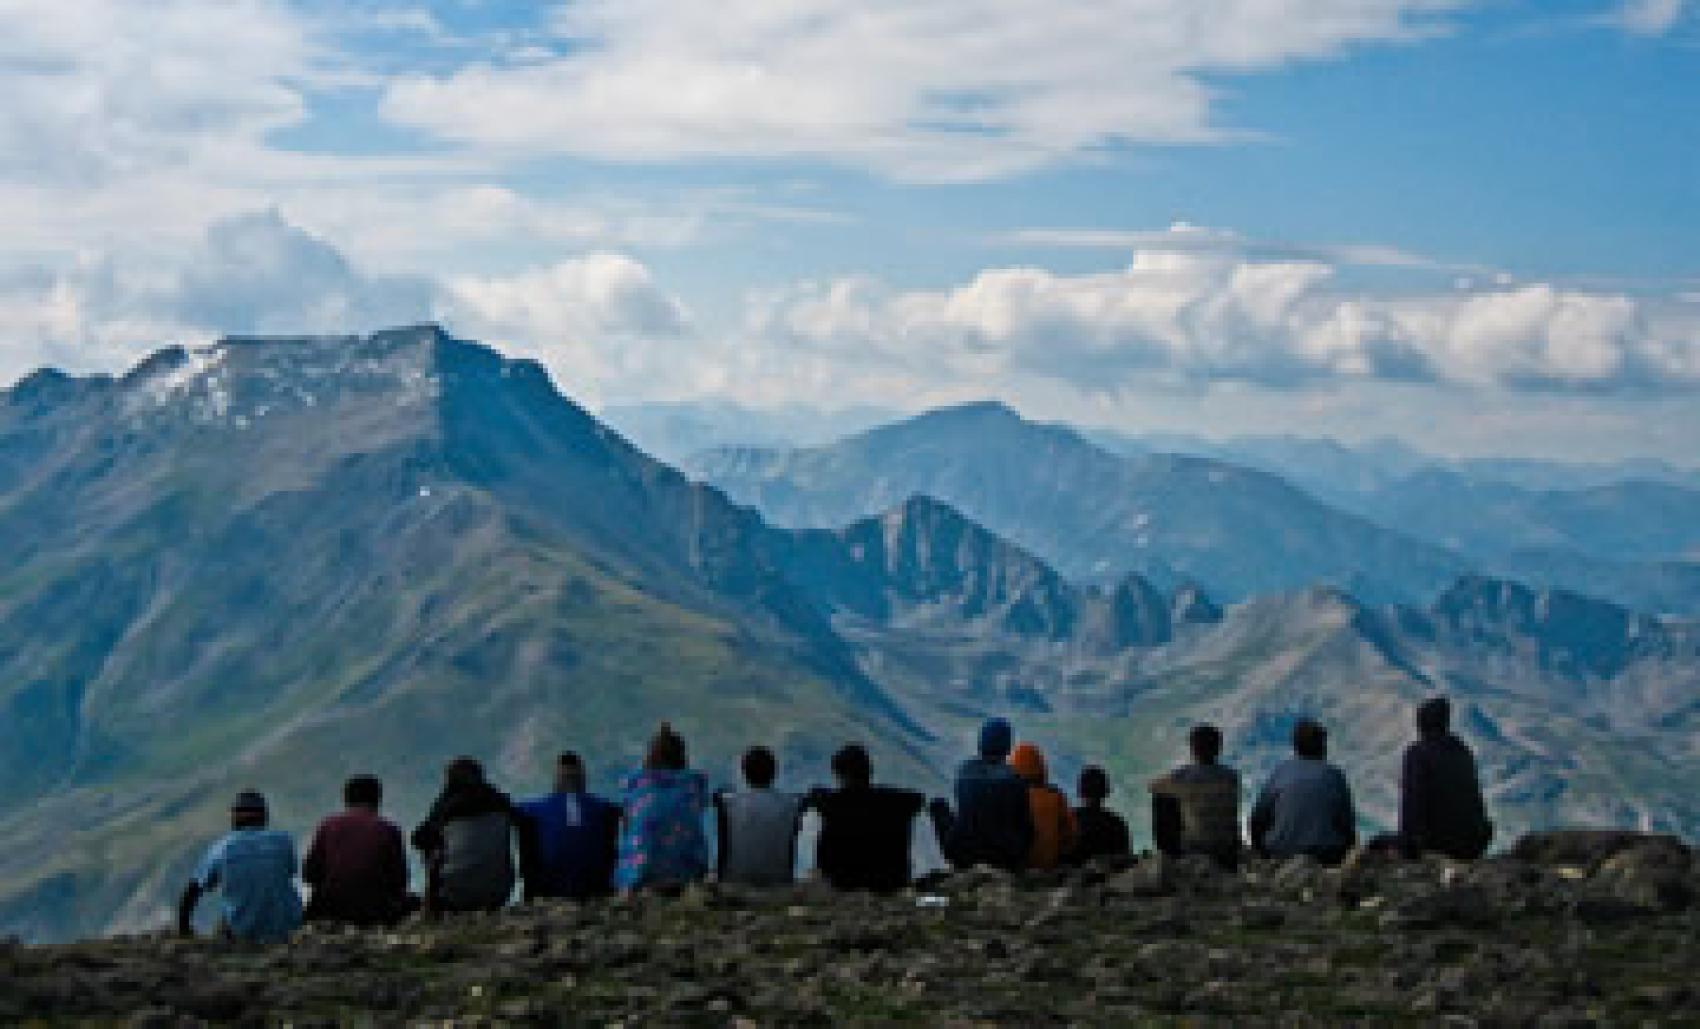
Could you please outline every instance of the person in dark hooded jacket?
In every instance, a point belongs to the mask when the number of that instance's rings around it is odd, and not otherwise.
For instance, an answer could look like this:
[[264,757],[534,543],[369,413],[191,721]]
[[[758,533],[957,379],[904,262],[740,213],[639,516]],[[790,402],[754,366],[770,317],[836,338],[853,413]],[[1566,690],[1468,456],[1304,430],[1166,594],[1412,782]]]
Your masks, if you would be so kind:
[[957,869],[986,865],[1017,872],[1026,866],[1034,836],[1027,785],[1006,762],[1013,746],[1013,732],[1009,723],[1000,717],[986,720],[979,735],[979,756],[965,761],[959,768],[955,784],[956,806],[954,812],[944,799],[935,799],[929,809],[943,854]]
[[426,910],[433,913],[450,912],[493,911],[507,905],[515,883],[514,841],[517,817],[509,798],[486,781],[482,765],[472,757],[459,757],[446,766],[444,787],[423,823],[412,834],[412,844],[424,854],[427,867]]
[[1487,815],[1475,760],[1468,746],[1450,731],[1451,706],[1444,697],[1434,697],[1419,706],[1416,719],[1420,738],[1407,747],[1402,764],[1398,848],[1409,857],[1430,851],[1460,860],[1473,860],[1482,856],[1492,839],[1494,827]]

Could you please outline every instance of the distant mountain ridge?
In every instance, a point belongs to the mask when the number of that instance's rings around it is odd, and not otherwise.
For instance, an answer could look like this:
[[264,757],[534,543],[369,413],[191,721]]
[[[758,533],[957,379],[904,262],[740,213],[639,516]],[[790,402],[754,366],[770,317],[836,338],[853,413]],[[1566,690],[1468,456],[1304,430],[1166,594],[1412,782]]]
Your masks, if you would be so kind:
[[[582,749],[599,786],[638,758],[643,736],[664,717],[686,732],[695,761],[725,782],[742,747],[762,741],[778,749],[789,786],[825,780],[827,756],[847,738],[870,743],[883,778],[937,791],[987,713],[1014,715],[1022,736],[1042,742],[1062,783],[1087,759],[1107,766],[1143,834],[1138,784],[1182,753],[1185,728],[1202,719],[1221,724],[1249,783],[1279,757],[1296,714],[1323,716],[1358,789],[1367,830],[1387,825],[1411,705],[1436,690],[1454,696],[1507,830],[1576,820],[1657,825],[1695,835],[1700,805],[1690,787],[1700,763],[1700,662],[1693,627],[1580,596],[1426,567],[1422,548],[1319,506],[1268,475],[1194,459],[1162,458],[1125,472],[1122,462],[1064,429],[1035,427],[989,405],[946,416],[942,446],[884,433],[808,468],[845,487],[832,503],[892,502],[823,528],[786,529],[652,459],[555,391],[541,368],[422,326],[357,337],[228,340],[209,348],[163,350],[124,376],[79,378],[39,372],[0,394],[0,717],[0,931],[44,939],[159,925],[199,843],[217,830],[236,787],[265,787],[280,825],[300,832],[333,803],[344,774],[370,770],[389,782],[388,809],[404,822],[420,817],[446,756],[477,753],[506,786],[541,789],[555,750]],[[1390,574],[1409,556],[1442,601],[1394,605],[1314,582],[1225,604],[1186,572],[1220,540],[1235,549],[1290,529],[1295,554],[1327,556],[1363,534]],[[905,487],[989,443],[997,460],[932,479],[1015,514],[1070,505],[1093,576],[1075,577],[945,498]],[[1133,531],[1180,543],[1158,578],[1096,565]],[[1083,508],[1075,493],[1102,484],[1144,486],[1155,507]],[[877,491],[849,487],[856,474],[892,458]],[[1205,530],[1162,535],[1162,518]]]

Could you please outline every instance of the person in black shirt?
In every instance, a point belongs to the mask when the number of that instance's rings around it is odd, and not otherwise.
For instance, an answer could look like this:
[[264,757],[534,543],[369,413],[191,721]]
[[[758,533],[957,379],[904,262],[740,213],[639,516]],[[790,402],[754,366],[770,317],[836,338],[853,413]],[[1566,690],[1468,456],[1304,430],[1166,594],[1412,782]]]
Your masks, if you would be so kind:
[[1076,863],[1085,863],[1097,858],[1126,856],[1130,853],[1129,832],[1126,822],[1116,813],[1107,809],[1104,803],[1111,790],[1108,777],[1101,767],[1087,765],[1079,774],[1077,791],[1082,804],[1074,810],[1078,834],[1075,849],[1067,858]]
[[1402,853],[1413,857],[1425,852],[1439,853],[1462,861],[1481,858],[1492,838],[1494,826],[1487,816],[1475,761],[1469,748],[1450,729],[1450,703],[1442,696],[1424,702],[1416,711],[1420,739],[1408,746],[1403,758],[1397,844]]
[[872,766],[865,748],[851,743],[834,754],[831,767],[838,782],[838,789],[816,788],[804,804],[818,813],[821,823],[816,850],[816,865],[823,877],[836,888],[890,891],[907,887],[911,876],[910,853],[913,820],[922,810],[925,798],[918,792],[871,784]]

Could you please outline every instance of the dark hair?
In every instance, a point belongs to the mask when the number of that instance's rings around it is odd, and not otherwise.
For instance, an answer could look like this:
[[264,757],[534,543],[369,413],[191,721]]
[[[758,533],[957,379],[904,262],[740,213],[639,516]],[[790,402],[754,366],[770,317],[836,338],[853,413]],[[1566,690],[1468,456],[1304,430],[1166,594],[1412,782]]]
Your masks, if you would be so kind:
[[685,741],[672,728],[668,722],[662,722],[650,742],[644,765],[645,770],[668,770],[679,771],[688,768],[688,759]]
[[1077,791],[1082,800],[1093,801],[1102,801],[1111,791],[1109,779],[1104,769],[1095,765],[1088,765],[1083,768],[1078,776]]
[[232,825],[241,827],[263,827],[268,824],[269,812],[265,797],[256,790],[249,789],[240,792],[230,807]]
[[377,777],[367,774],[360,774],[347,779],[343,789],[343,798],[346,805],[377,808],[381,803],[383,795],[383,785]]
[[484,768],[477,759],[467,756],[460,756],[449,762],[445,769],[445,785],[449,787],[467,787],[480,785],[485,782]]
[[852,743],[843,747],[834,754],[831,763],[831,768],[834,774],[850,783],[865,784],[872,779],[872,766],[867,750],[860,745]]
[[746,782],[752,787],[763,788],[770,786],[776,777],[777,763],[773,752],[762,745],[748,749],[742,758],[741,767]]
[[1312,719],[1306,718],[1295,724],[1292,734],[1292,748],[1301,757],[1319,759],[1326,757],[1328,736],[1327,731],[1320,723]]
[[1449,731],[1451,720],[1451,705],[1445,696],[1436,696],[1423,702],[1417,709],[1417,723],[1420,734],[1426,735],[1443,735]]
[[1191,730],[1188,737],[1189,747],[1195,759],[1202,764],[1211,764],[1216,762],[1222,752],[1223,736],[1220,729],[1210,724],[1200,724]]
[[560,792],[578,792],[583,790],[586,782],[586,773],[582,759],[576,752],[566,751],[558,755],[555,771],[555,789]]

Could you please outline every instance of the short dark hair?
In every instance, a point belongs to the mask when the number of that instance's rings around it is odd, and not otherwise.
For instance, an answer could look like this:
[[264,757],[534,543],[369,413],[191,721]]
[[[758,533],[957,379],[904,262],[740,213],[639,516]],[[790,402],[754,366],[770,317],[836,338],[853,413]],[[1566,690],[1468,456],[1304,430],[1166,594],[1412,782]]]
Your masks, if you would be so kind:
[[1423,702],[1417,709],[1417,724],[1420,732],[1426,735],[1442,735],[1450,731],[1451,717],[1451,704],[1445,696],[1435,696]]
[[836,752],[831,761],[831,768],[834,774],[847,781],[864,784],[872,780],[872,765],[867,750],[860,745],[852,743],[845,746]]
[[346,805],[353,806],[377,807],[382,803],[383,789],[381,781],[375,776],[368,774],[361,774],[350,777],[345,783],[343,790],[343,798]]
[[460,756],[449,762],[445,769],[445,785],[459,787],[478,786],[486,781],[482,764],[476,759],[469,756]]
[[741,763],[742,772],[747,783],[752,787],[763,788],[772,785],[777,773],[777,761],[771,750],[764,746],[756,746],[747,750],[743,756]]
[[1077,792],[1082,799],[1092,801],[1101,801],[1111,793],[1110,781],[1104,769],[1095,765],[1087,765],[1080,771],[1077,784]]
[[1188,737],[1190,750],[1197,761],[1204,764],[1214,763],[1221,755],[1223,744],[1223,734],[1219,728],[1210,724],[1200,724],[1191,730]]
[[1301,757],[1318,759],[1326,757],[1328,734],[1326,728],[1313,719],[1305,718],[1295,724],[1292,734],[1292,748]]
[[566,750],[557,757],[555,772],[555,788],[562,792],[575,792],[583,790],[586,779],[586,771],[582,760],[576,752]]
[[645,770],[665,770],[682,771],[688,767],[688,758],[686,745],[684,739],[674,731],[669,722],[662,722],[650,742],[644,765]]
[[563,751],[557,758],[557,768],[563,770],[583,770],[583,759],[574,751]]

